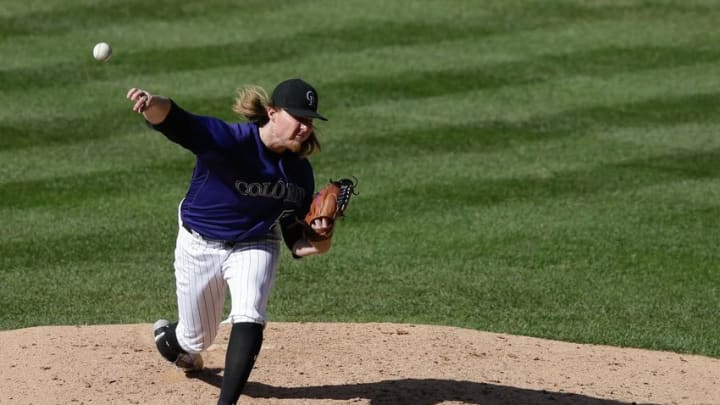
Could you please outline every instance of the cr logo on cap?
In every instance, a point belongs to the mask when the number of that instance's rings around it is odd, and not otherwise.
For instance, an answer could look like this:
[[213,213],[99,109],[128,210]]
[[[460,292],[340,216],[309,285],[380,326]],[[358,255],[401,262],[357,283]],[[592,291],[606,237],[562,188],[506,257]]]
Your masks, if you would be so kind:
[[314,103],[314,94],[312,90],[308,90],[306,94],[306,99],[308,100],[309,104],[309,106],[312,106]]

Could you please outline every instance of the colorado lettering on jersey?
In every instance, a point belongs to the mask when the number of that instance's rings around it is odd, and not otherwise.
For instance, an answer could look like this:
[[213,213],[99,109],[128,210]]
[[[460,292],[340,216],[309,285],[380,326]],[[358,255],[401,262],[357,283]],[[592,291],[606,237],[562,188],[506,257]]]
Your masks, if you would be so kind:
[[246,182],[238,179],[235,183],[235,189],[240,195],[254,197],[262,197],[271,198],[284,201],[293,204],[300,205],[305,198],[305,190],[297,185],[280,180],[274,183],[268,182],[258,183],[260,182]]

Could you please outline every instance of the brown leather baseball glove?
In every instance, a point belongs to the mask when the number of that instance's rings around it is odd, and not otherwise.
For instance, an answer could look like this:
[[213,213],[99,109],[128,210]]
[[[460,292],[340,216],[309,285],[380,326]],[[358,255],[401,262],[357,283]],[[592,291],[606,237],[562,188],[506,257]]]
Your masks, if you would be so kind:
[[[358,182],[345,178],[335,181],[331,180],[316,193],[311,203],[310,209],[305,218],[306,232],[307,238],[312,241],[321,241],[331,238],[333,234],[335,221],[339,218],[343,216],[351,197],[357,194],[355,189]],[[329,225],[329,229],[323,232],[319,232],[313,229],[311,225],[315,219],[326,218]]]

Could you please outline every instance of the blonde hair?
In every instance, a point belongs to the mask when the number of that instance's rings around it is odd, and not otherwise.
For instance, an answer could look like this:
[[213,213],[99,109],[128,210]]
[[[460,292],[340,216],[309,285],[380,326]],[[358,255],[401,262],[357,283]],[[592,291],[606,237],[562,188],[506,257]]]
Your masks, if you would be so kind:
[[238,89],[234,105],[232,106],[233,111],[246,118],[248,121],[255,122],[262,126],[268,121],[267,107],[269,104],[269,98],[266,92],[261,86],[249,85],[242,88]]
[[[247,85],[238,89],[236,98],[232,110],[242,116],[249,121],[257,123],[261,127],[267,124],[269,120],[267,109],[269,107],[274,107],[267,93],[262,87],[254,85]],[[300,153],[303,156],[308,156],[316,151],[320,152],[321,148],[319,141],[316,135],[316,129],[313,127],[313,132],[302,145],[302,149]]]

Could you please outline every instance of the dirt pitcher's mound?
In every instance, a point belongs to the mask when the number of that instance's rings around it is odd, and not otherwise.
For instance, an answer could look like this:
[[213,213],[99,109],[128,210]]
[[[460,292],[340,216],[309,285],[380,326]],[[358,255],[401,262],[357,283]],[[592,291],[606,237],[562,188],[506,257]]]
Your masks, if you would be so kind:
[[[632,403],[655,404],[720,404],[720,359],[671,353],[576,344],[482,332],[458,328],[395,324],[365,324],[271,323],[266,330],[264,347],[240,403],[257,404],[484,404],[578,404],[615,405]],[[41,327],[0,332],[0,404],[215,404],[219,390],[229,329],[225,324],[216,342],[204,355],[206,369],[196,374],[186,374],[162,360],[155,351],[150,324],[130,325]]]

